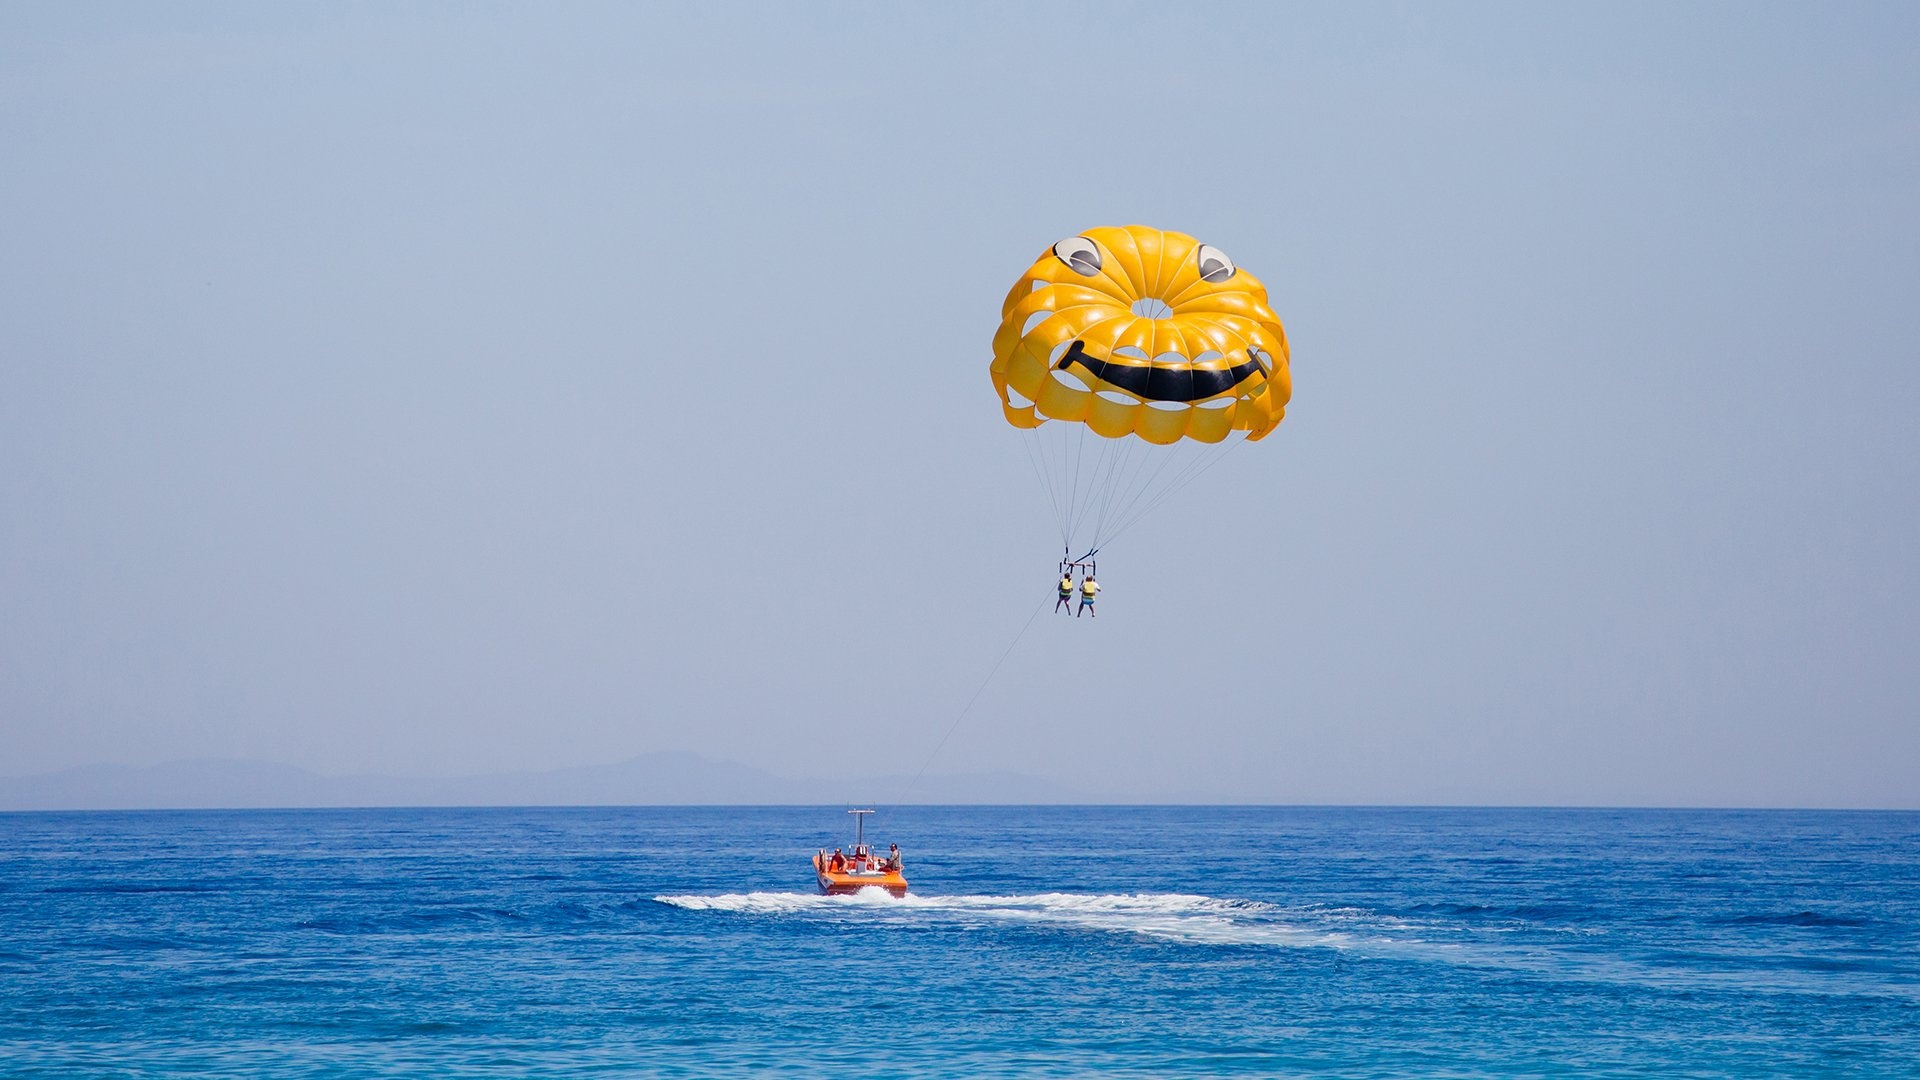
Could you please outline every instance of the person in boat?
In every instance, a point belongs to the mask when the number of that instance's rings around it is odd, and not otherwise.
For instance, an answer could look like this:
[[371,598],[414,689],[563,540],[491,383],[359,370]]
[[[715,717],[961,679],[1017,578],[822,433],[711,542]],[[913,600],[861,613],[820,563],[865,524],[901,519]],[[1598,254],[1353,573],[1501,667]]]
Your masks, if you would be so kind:
[[899,873],[902,868],[902,859],[897,844],[889,844],[889,856],[883,868],[890,872]]
[[1089,614],[1090,618],[1098,615],[1093,610],[1097,593],[1100,587],[1090,573],[1083,578],[1081,585],[1081,598],[1080,607],[1076,617],[1083,613]]
[[1056,614],[1064,607],[1071,613],[1074,587],[1070,572],[1064,572],[1058,584],[1058,600],[1056,606]]
[[836,847],[832,856],[828,861],[828,868],[830,872],[843,873],[847,867],[847,861],[841,850]]

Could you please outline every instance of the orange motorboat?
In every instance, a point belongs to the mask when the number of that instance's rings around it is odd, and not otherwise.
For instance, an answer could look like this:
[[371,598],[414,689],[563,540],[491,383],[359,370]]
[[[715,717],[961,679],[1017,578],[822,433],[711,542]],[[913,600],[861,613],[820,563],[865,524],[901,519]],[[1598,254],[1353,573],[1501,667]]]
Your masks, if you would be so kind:
[[828,895],[844,895],[856,893],[865,888],[880,888],[895,896],[906,896],[908,884],[903,874],[898,846],[892,846],[887,857],[878,857],[864,841],[864,817],[876,812],[870,809],[848,810],[856,817],[856,840],[850,855],[837,848],[830,854],[823,849],[816,854],[813,863],[821,893]]

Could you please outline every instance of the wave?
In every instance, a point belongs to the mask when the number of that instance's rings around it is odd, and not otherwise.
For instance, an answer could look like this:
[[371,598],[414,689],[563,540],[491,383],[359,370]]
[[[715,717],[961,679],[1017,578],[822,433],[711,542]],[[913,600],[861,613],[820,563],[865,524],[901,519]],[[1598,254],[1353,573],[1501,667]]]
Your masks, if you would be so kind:
[[1728,925],[1766,925],[1808,927],[1860,928],[1870,925],[1868,920],[1846,916],[1825,914],[1808,910],[1793,912],[1752,914],[1733,917],[1723,920]]
[[231,891],[221,886],[201,884],[140,884],[118,883],[91,883],[82,885],[61,885],[44,887],[40,891],[46,894],[155,894],[178,893],[215,893]]
[[1569,904],[1541,904],[1495,905],[1459,902],[1429,902],[1411,905],[1407,911],[1424,916],[1435,915],[1450,916],[1469,919],[1478,918],[1532,920],[1552,920],[1574,918],[1587,914],[1587,909]]
[[1357,948],[1391,941],[1324,926],[1303,925],[1293,911],[1259,901],[1167,893],[980,895],[892,897],[876,887],[852,895],[836,896],[783,892],[760,892],[707,895],[658,895],[654,901],[686,910],[769,916],[806,915],[828,917],[839,914],[908,922],[943,922],[961,926],[1022,925],[1076,931],[1122,934],[1198,945]]

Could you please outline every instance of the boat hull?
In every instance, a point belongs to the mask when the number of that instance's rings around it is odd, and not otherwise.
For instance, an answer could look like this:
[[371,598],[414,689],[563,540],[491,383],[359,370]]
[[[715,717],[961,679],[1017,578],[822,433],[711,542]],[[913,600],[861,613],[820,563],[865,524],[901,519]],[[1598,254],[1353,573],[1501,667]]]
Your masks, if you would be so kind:
[[815,856],[813,863],[819,888],[825,895],[851,895],[867,888],[879,888],[896,897],[905,897],[909,885],[900,870],[840,871],[830,869],[820,856]]

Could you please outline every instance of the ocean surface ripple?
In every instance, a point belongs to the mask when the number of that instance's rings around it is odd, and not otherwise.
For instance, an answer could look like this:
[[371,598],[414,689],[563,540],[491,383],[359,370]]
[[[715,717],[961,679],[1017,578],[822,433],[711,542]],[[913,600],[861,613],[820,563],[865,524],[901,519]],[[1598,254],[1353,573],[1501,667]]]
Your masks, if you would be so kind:
[[848,840],[839,807],[467,809],[0,814],[0,1076],[722,1076],[804,1074],[1036,1077],[1920,1076],[1920,812],[1288,808],[901,807],[878,815],[874,834],[905,849],[911,895],[817,896],[807,858]]

